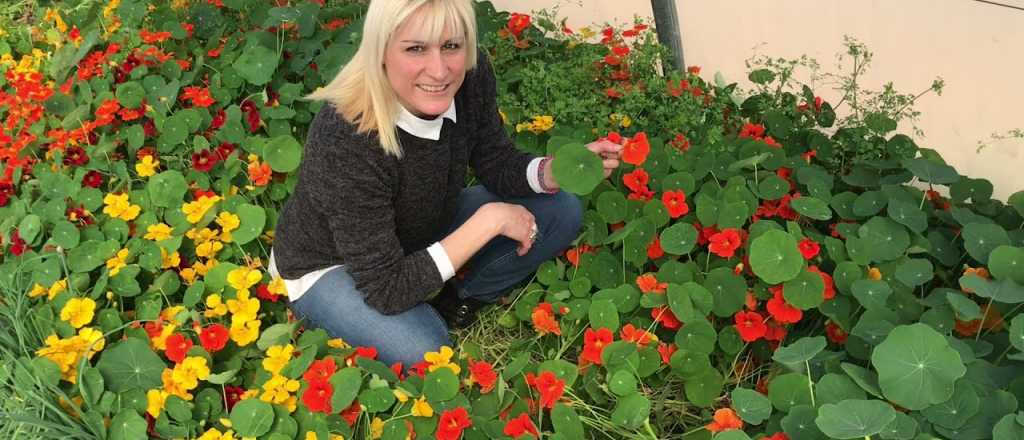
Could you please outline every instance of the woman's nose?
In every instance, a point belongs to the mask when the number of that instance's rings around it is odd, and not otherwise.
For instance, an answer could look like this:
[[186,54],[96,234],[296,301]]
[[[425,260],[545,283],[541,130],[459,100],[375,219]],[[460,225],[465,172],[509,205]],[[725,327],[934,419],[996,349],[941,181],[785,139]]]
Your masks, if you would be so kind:
[[439,50],[429,52],[426,68],[426,72],[431,78],[438,79],[445,79],[447,72],[447,67],[445,63],[444,57],[440,50]]

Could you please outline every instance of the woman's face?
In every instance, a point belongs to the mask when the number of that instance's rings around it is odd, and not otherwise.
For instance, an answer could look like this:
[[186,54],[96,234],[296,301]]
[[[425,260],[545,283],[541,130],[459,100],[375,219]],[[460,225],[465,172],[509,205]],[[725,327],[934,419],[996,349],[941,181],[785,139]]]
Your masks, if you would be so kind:
[[386,49],[384,63],[387,76],[390,84],[402,105],[410,112],[420,117],[430,118],[439,115],[448,109],[456,93],[464,81],[466,56],[465,39],[462,35],[453,35],[449,27],[444,28],[440,41],[427,42],[420,25],[421,15],[417,13],[408,19],[394,33]]

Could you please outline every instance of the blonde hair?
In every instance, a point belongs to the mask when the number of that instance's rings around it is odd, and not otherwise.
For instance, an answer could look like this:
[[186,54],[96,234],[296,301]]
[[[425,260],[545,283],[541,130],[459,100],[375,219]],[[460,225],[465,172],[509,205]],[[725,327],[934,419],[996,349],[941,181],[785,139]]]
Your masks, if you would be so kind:
[[384,68],[384,59],[387,46],[396,30],[419,11],[423,12],[420,26],[428,42],[439,42],[443,31],[448,26],[456,36],[460,34],[465,38],[466,70],[475,67],[477,56],[477,41],[475,15],[471,0],[372,0],[365,17],[361,42],[352,58],[328,84],[308,95],[305,99],[326,101],[334,105],[339,115],[349,122],[356,124],[358,133],[368,133],[376,131],[382,148],[389,154],[401,157],[402,151],[397,134],[396,122],[401,108],[397,95],[391,87]]

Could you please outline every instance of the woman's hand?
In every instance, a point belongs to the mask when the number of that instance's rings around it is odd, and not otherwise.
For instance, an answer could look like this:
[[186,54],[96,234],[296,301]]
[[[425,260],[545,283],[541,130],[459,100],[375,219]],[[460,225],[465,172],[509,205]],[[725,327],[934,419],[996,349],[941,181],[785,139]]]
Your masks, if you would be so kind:
[[603,164],[604,178],[608,178],[615,169],[619,166],[620,162],[621,152],[623,147],[608,140],[603,138],[586,145],[586,148],[601,157]]
[[526,254],[531,248],[536,237],[537,231],[536,221],[532,213],[524,207],[520,205],[498,202],[493,202],[485,205],[489,216],[498,227],[497,233],[520,243],[517,249],[517,255],[521,256]]

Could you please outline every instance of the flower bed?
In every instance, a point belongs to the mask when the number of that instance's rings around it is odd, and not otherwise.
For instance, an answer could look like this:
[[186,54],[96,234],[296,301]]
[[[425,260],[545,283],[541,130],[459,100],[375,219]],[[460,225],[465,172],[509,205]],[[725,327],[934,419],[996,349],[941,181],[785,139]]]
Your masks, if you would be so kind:
[[[562,258],[545,263],[496,320],[518,337],[497,357],[484,356],[484,339],[430,353],[414,367],[378,363],[373,347],[355,347],[289,320],[283,283],[263,269],[280,205],[294,186],[304,133],[319,104],[298,99],[330,79],[356,47],[362,5],[307,2],[279,5],[243,0],[153,3],[114,0],[104,5],[35,12],[44,19],[25,33],[0,34],[3,71],[0,200],[0,348],[0,384],[10,398],[0,414],[8,429],[43,437],[124,438],[503,438],[930,439],[1021,439],[1024,347],[1024,191],[1003,202],[991,199],[992,184],[960,175],[932,151],[919,148],[882,111],[835,126],[836,111],[808,88],[790,92],[785,69],[759,68],[750,73],[757,90],[744,98],[735,84],[705,80],[698,67],[662,75],[656,67],[664,52],[645,24],[572,30],[550,18],[495,12],[489,3],[478,3],[478,21],[497,71],[503,116],[521,149],[554,156],[554,173],[565,190],[579,194],[587,207],[584,232]],[[600,136],[624,145],[622,169],[603,180],[600,160],[582,146]]]

